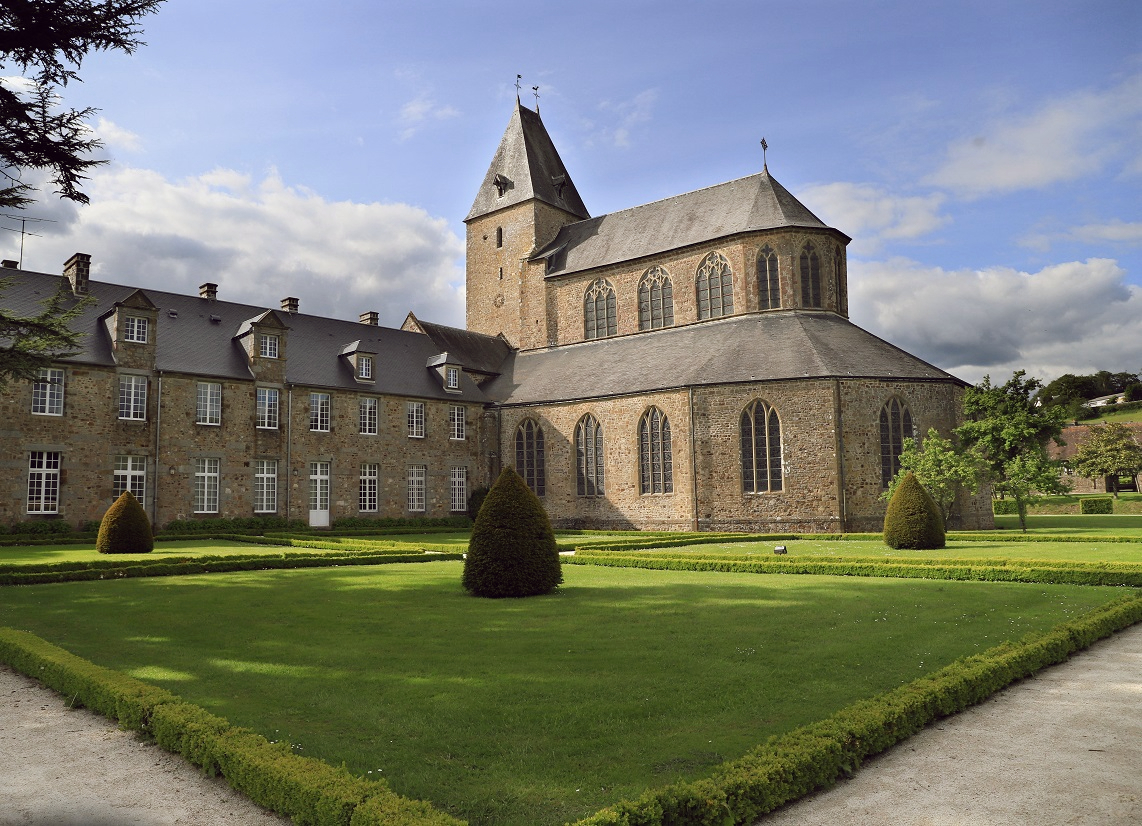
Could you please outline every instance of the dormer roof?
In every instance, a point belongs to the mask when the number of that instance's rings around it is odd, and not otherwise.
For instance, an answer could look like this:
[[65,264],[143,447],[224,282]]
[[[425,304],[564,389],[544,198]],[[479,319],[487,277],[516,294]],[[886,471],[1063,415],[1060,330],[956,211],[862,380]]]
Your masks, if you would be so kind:
[[560,209],[578,218],[588,218],[589,214],[538,113],[523,106],[517,102],[516,107],[468,216],[466,222],[501,209],[535,199]]

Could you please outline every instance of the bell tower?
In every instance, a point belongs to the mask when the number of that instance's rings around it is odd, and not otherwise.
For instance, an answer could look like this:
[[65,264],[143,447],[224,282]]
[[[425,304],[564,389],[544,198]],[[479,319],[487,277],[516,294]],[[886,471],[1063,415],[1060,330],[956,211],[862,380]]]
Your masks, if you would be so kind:
[[522,106],[517,99],[513,114],[465,222],[467,226],[466,261],[466,329],[490,335],[503,334],[512,346],[525,349],[544,346],[547,338],[546,300],[542,264],[528,263],[533,254],[554,238],[561,226],[590,217],[537,112]]

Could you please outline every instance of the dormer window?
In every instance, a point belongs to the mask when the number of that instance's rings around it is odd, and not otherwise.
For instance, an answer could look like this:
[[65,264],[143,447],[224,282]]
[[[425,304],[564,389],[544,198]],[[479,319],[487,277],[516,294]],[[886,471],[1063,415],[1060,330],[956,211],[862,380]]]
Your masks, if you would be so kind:
[[447,366],[445,373],[445,387],[449,390],[458,390],[460,381],[460,371],[458,367]]
[[373,357],[366,355],[359,355],[357,363],[357,378],[364,380],[371,380],[373,377]]
[[280,337],[276,335],[264,334],[259,334],[259,354],[261,358],[276,359],[279,357],[279,351]]
[[145,344],[148,340],[148,319],[143,317],[127,316],[124,320],[124,341],[128,342]]
[[511,182],[504,175],[497,173],[493,179],[493,184],[496,188],[497,192],[497,197],[502,197],[509,188],[511,188]]
[[556,175],[551,178],[553,186],[555,187],[557,196],[562,198],[564,188],[567,181],[566,175]]

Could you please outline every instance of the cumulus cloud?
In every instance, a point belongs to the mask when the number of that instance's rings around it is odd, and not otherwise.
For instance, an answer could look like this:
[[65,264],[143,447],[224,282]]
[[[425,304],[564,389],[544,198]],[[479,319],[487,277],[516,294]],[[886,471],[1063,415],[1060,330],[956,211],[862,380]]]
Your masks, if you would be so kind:
[[1110,89],[1078,92],[1053,101],[1030,113],[1004,116],[949,145],[944,163],[923,181],[927,184],[946,188],[968,197],[1040,188],[1100,171],[1112,161],[1120,161],[1125,170],[1142,168],[1142,155],[1137,140],[1137,124],[1142,112],[1142,75],[1137,75]]
[[137,134],[117,125],[103,117],[100,117],[92,130],[107,149],[118,149],[131,152],[138,151],[141,147],[141,140]]
[[812,185],[801,190],[797,195],[803,203],[812,204],[813,211],[828,225],[840,229],[855,239],[849,250],[855,254],[873,254],[886,241],[907,241],[917,239],[932,232],[947,223],[951,219],[939,213],[946,196],[939,193],[917,196],[894,195],[878,187],[865,184],[840,182],[828,184]]
[[1018,368],[1047,381],[1063,373],[1089,373],[1100,369],[1137,371],[1142,365],[1142,288],[1126,282],[1126,273],[1114,260],[1097,258],[1051,265],[1033,273],[998,267],[981,270],[946,270],[899,258],[879,262],[849,260],[852,320],[896,345],[974,384],[987,374],[1004,379]]
[[[274,171],[259,180],[225,168],[182,181],[170,182],[154,171],[110,166],[92,176],[90,206],[58,213],[58,223],[46,224],[42,237],[27,239],[24,268],[59,273],[65,260],[77,250],[92,254],[93,279],[196,295],[201,283],[218,282],[220,298],[275,309],[286,295],[300,298],[302,312],[354,320],[361,312],[377,310],[384,325],[398,326],[410,309],[426,319],[463,326],[463,245],[444,220],[431,217],[421,209],[403,204],[332,202],[302,188],[288,186]],[[13,257],[19,240],[6,232],[0,239],[5,258]]]

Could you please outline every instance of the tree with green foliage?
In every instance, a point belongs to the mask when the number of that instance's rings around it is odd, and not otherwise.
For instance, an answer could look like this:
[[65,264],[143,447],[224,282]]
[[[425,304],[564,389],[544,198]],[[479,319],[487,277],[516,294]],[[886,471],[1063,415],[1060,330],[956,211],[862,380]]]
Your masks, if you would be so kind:
[[947,529],[954,515],[957,497],[961,489],[973,494],[978,491],[981,471],[978,460],[974,455],[958,449],[950,439],[943,438],[935,428],[931,428],[919,446],[913,438],[905,439],[900,457],[900,470],[881,498],[890,501],[907,473],[912,472],[918,481],[934,500],[940,511],[943,527]]
[[[0,390],[4,389],[10,380],[35,381],[41,369],[47,367],[55,360],[67,358],[76,354],[83,334],[73,330],[70,325],[86,310],[91,298],[76,299],[62,281],[59,290],[41,304],[42,310],[35,315],[25,316],[0,308]],[[0,298],[10,281],[0,279]]]
[[1118,477],[1136,477],[1142,470],[1142,448],[1128,427],[1121,423],[1111,422],[1089,427],[1087,439],[1079,445],[1071,465],[1079,475],[1094,480],[1102,478],[1109,478],[1114,498],[1118,497]]
[[885,544],[894,549],[931,550],[945,547],[946,539],[943,516],[936,502],[911,471],[904,473],[887,507],[883,530]]
[[519,597],[548,594],[562,582],[562,571],[552,526],[542,504],[520,476],[510,467],[505,467],[489,491],[475,521],[466,555],[462,578],[463,587],[475,596],[490,597]]
[[1015,500],[1022,530],[1026,532],[1026,507],[1044,495],[1066,493],[1070,488],[1060,481],[1061,462],[1048,458],[1046,445],[1052,441],[1062,446],[1060,434],[1067,417],[1065,409],[1054,406],[1041,406],[1035,402],[1035,393],[1042,385],[1036,378],[1025,378],[1025,371],[1019,370],[1003,386],[992,385],[988,375],[980,384],[966,390],[963,404],[966,421],[954,431],[964,448],[978,458],[997,497]]
[[104,554],[117,553],[148,553],[153,550],[154,542],[150,521],[142,506],[130,491],[124,491],[105,513],[100,525],[96,542],[97,551]]
[[[33,184],[25,179],[25,170],[45,170],[59,197],[83,204],[90,200],[81,187],[91,169],[105,162],[91,156],[102,145],[87,125],[96,108],[62,109],[59,89],[79,79],[78,71],[89,52],[119,51],[131,54],[141,45],[139,19],[155,11],[163,0],[5,0],[0,5],[0,209],[20,209],[32,203]],[[14,76],[15,69],[24,76]]]

